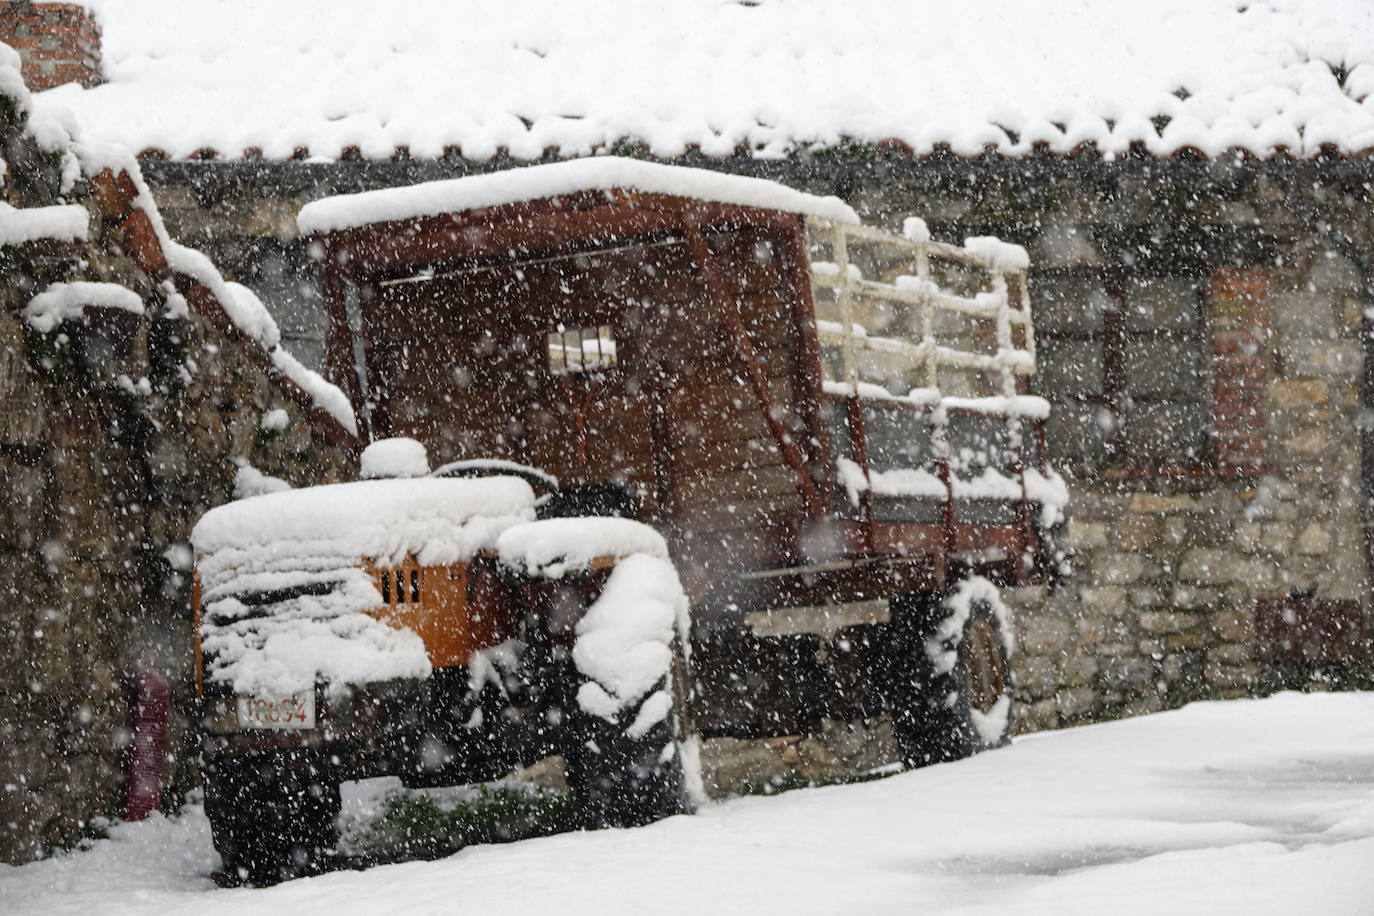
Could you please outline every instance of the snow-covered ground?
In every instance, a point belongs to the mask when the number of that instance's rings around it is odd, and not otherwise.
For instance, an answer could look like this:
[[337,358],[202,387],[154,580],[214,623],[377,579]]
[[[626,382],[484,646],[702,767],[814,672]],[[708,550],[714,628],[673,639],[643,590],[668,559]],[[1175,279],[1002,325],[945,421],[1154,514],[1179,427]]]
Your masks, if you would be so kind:
[[216,862],[203,816],[194,806],[182,817],[121,826],[90,850],[16,868],[0,867],[0,913],[192,913],[289,912],[295,915],[360,913],[711,913],[1210,914],[1369,914],[1374,905],[1374,694],[1281,695],[1258,701],[1195,704],[1180,711],[1018,739],[1010,749],[868,783],[735,800],[641,829],[564,835],[500,846],[471,847],[448,859],[332,874],[260,890],[217,890],[207,875]]

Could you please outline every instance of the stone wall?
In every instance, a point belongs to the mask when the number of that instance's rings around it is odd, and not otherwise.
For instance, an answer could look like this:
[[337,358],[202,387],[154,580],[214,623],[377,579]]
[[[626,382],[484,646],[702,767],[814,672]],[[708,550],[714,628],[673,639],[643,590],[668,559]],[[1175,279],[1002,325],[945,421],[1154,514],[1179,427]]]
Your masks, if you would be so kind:
[[[1325,225],[1339,221],[1354,244],[1374,245],[1366,202],[1342,192],[1341,168],[1360,176],[1359,166],[1333,165],[1329,174],[1310,164],[1235,165],[1146,162],[1026,165],[1020,175],[968,164],[953,197],[936,182],[917,180],[906,191],[890,183],[865,198],[867,218],[891,222],[906,208],[922,213],[951,240],[991,230],[1026,243],[1038,274],[1131,261],[1120,240],[1158,234],[1182,249],[1193,239],[1205,250],[1197,272],[1208,280],[1203,317],[1210,364],[1199,383],[1208,389],[1207,438],[1215,453],[1178,469],[1118,467],[1111,460],[1070,477],[1069,542],[1076,554],[1073,577],[1054,594],[1043,588],[1020,590],[1007,596],[1018,609],[1020,729],[1032,730],[1157,710],[1199,698],[1240,696],[1281,686],[1319,686],[1368,680],[1367,661],[1296,670],[1265,665],[1258,659],[1254,621],[1257,601],[1313,590],[1318,598],[1356,601],[1369,620],[1369,570],[1361,523],[1361,294],[1367,277],[1323,235]],[[1296,186],[1320,221],[1303,221],[1290,193]],[[1197,251],[1165,249],[1159,257],[1198,258]],[[1060,405],[1062,391],[1035,389]]]
[[[149,271],[135,254],[149,215],[133,220],[108,208],[129,175],[83,179],[70,147],[50,140],[39,146],[26,115],[27,99],[6,98],[0,108],[0,148],[7,166],[0,199],[22,211],[0,213],[7,243],[0,250],[0,492],[0,723],[0,861],[22,862],[92,829],[92,819],[120,811],[133,677],[150,666],[171,680],[178,712],[185,714],[193,688],[190,529],[203,511],[232,498],[238,461],[298,483],[320,482],[352,468],[338,436],[291,386],[275,376],[259,344],[200,308],[187,277]],[[44,335],[25,320],[23,310],[48,284],[76,280],[119,284],[143,299],[145,315],[93,308]],[[16,237],[13,221],[55,204],[77,204],[88,214],[86,241]],[[180,714],[173,723],[168,769],[174,787],[187,788],[194,779],[194,746]],[[288,423],[269,431],[261,421],[268,410],[285,410]]]

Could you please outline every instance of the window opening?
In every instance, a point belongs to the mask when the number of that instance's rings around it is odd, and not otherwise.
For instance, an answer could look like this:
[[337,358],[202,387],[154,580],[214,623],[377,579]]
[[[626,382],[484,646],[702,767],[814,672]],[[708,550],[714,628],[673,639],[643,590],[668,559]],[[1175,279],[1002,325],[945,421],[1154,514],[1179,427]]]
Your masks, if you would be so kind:
[[549,332],[547,336],[549,367],[554,374],[577,374],[613,368],[617,365],[616,341],[609,325],[604,325],[569,328],[559,325],[557,330]]
[[1046,272],[1036,278],[1036,324],[1041,343],[1041,370],[1035,386],[1055,404],[1049,422],[1049,457],[1091,468],[1099,465],[1199,466],[1210,458],[1207,436],[1210,382],[1204,276],[1115,270]]

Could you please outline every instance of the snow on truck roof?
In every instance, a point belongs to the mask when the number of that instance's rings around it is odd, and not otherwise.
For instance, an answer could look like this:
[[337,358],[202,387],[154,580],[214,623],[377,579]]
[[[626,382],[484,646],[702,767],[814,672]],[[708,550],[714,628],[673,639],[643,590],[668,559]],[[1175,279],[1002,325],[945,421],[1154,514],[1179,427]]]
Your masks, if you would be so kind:
[[471,160],[486,160],[501,150],[527,161],[554,149],[567,158],[607,150],[620,141],[643,142],[656,157],[675,157],[696,146],[705,154],[778,156],[810,147],[898,140],[920,155],[944,143],[961,155],[1028,155],[1040,142],[1064,154],[1091,140],[1105,155],[1121,155],[1137,140],[1158,156],[1191,146],[1213,156],[1231,148],[1311,156],[1328,143],[1353,154],[1374,145],[1374,5],[1358,0],[1154,0],[1144,4],[1106,0],[970,0],[957,4],[932,0],[748,0],[545,0],[475,7],[438,0],[385,4],[362,0],[234,1],[88,0],[103,28],[104,85],[59,87],[45,95],[75,110],[89,137],[184,157],[210,150],[233,159],[254,148],[269,160],[305,155],[332,161],[351,149],[367,158],[436,157],[453,147]]
[[723,174],[709,170],[660,164],[619,157],[598,156],[495,173],[332,197],[306,204],[297,216],[298,227],[303,234],[344,230],[382,222],[480,209],[518,202],[546,199],[586,191],[631,190],[817,216],[839,222],[857,224],[861,221],[855,211],[837,197],[809,195],[769,180]]

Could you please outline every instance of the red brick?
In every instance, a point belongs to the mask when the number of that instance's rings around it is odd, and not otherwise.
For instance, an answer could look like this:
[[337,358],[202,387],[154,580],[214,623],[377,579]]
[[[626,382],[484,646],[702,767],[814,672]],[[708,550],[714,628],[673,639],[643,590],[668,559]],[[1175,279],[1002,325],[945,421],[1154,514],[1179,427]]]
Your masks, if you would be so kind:
[[1220,268],[1212,271],[1208,292],[1209,311],[1212,317],[1213,385],[1213,439],[1218,455],[1218,471],[1224,476],[1252,475],[1262,472],[1267,444],[1266,428],[1267,420],[1265,394],[1272,355],[1268,346],[1268,276],[1265,270],[1257,268]]
[[72,81],[88,86],[96,85],[101,81],[100,28],[84,7],[69,3],[37,3],[20,6],[0,1],[0,38],[20,52],[25,80],[31,90],[38,91]]

